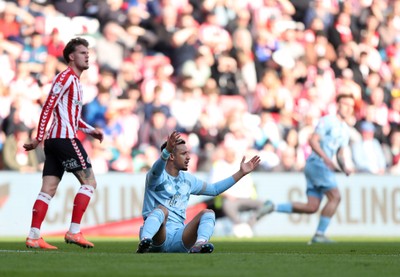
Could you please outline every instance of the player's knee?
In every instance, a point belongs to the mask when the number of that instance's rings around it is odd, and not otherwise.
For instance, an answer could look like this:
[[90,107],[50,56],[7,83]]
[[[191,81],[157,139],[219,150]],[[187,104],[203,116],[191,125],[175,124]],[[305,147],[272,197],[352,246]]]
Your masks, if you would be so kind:
[[215,222],[215,212],[211,209],[206,209],[201,212],[202,213],[201,217],[204,218],[209,218],[214,220]]
[[338,190],[334,190],[336,191],[332,191],[328,196],[327,194],[328,198],[328,202],[329,201],[332,203],[334,203],[338,205],[341,201],[341,196]]
[[84,183],[87,185],[89,185],[93,187],[95,190],[97,187],[97,182],[95,178],[94,179],[94,175],[92,178],[88,178]]
[[341,195],[340,194],[336,196],[335,199],[337,203],[340,203],[341,201]]
[[316,204],[310,204],[308,207],[308,211],[310,214],[315,213],[317,212],[319,208],[319,203],[318,205]]
[[88,185],[92,186],[94,190],[95,189],[97,188],[97,184],[95,180],[94,182],[90,182]]
[[163,206],[159,206],[153,210],[149,216],[150,218],[150,215],[153,219],[157,219],[157,221],[161,224],[167,223],[166,222],[168,215],[168,211],[166,215],[165,212],[162,207]]
[[203,214],[208,213],[215,214],[214,210],[210,209],[204,209],[202,212]]
[[164,206],[163,205],[159,205],[158,204],[157,209],[161,210],[164,215],[165,220],[167,218],[168,218],[169,213],[168,209]]

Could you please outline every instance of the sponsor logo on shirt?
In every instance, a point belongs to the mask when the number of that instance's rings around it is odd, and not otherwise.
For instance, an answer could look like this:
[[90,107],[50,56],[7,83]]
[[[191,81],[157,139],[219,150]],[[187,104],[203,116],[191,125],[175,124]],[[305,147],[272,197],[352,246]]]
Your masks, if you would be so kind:
[[74,104],[74,105],[79,106],[83,106],[83,105],[82,101],[77,100],[73,100]]
[[61,91],[63,87],[61,82],[56,82],[58,83],[55,83],[52,90],[54,94],[59,94]]

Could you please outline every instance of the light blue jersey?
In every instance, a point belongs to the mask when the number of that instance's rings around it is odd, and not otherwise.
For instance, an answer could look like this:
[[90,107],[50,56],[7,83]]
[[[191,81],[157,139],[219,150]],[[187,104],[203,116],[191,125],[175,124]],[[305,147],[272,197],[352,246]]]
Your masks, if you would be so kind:
[[[349,128],[347,124],[339,120],[336,115],[328,115],[321,118],[318,123],[316,127],[315,132],[321,137],[320,144],[322,149],[328,157],[332,159],[340,147],[348,145],[350,137],[349,132]],[[315,157],[320,158],[313,150],[311,157]]]
[[211,185],[199,179],[193,175],[185,171],[180,171],[177,177],[171,176],[165,171],[166,161],[160,158],[154,163],[154,164],[146,176],[145,191],[142,214],[144,220],[159,204],[164,206],[169,210],[168,221],[183,224],[186,218],[186,211],[191,193],[192,195],[206,195],[215,196],[229,188],[235,183],[233,177],[229,177],[223,180]]
[[[350,138],[348,125],[346,123],[339,120],[336,115],[328,115],[321,118],[317,125],[315,131],[320,137],[320,147],[331,160],[335,155],[339,148],[348,145]],[[329,168],[327,166],[319,155],[313,151],[307,160],[305,170],[305,174],[307,181],[307,195],[316,196],[314,197],[322,198],[324,192],[329,190],[337,186],[336,179],[333,171]]]

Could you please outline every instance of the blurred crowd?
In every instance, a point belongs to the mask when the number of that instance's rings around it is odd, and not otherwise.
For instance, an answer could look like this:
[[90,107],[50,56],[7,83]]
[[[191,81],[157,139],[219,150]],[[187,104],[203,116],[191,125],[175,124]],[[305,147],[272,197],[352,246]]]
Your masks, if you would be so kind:
[[18,0],[0,2],[0,152],[0,169],[27,172],[40,171],[43,161],[43,149],[26,153],[21,146],[27,139],[35,135],[41,109],[55,75],[66,67],[61,54],[65,43],[74,36],[82,36],[90,42],[90,67],[81,77],[84,94],[84,121],[105,131],[105,138],[102,144],[80,133],[96,174],[113,171],[134,173],[146,171],[159,155],[159,147],[172,130],[180,130],[191,151],[190,172],[210,170],[216,162],[225,158],[226,149],[234,149],[238,157],[259,154],[262,160],[259,170],[265,172],[292,172],[301,171],[310,152],[308,139],[319,117],[335,111],[335,96],[340,93],[352,93],[356,100],[355,114],[350,123],[352,131],[348,160],[357,172],[400,174],[400,0],[135,0]]

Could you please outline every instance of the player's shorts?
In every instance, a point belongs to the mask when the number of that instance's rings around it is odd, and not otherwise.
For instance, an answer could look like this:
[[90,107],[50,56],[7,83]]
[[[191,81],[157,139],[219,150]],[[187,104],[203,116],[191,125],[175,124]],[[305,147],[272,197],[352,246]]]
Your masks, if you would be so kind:
[[72,139],[61,139],[58,138],[54,139],[45,139],[44,144],[45,159],[43,171],[43,176],[56,176],[61,179],[65,171],[69,172],[73,172],[93,167],[92,166],[88,157],[88,156],[79,139],[76,138]]
[[332,189],[337,187],[336,177],[333,171],[327,167],[325,163],[319,158],[315,157],[311,157],[307,160],[306,165],[304,170],[307,183],[307,195],[315,197],[322,199],[323,195],[328,191]]
[[[163,244],[156,246],[155,244],[150,250],[150,252],[154,252],[175,253],[187,253],[189,250],[184,245],[182,238],[184,230],[186,226],[186,225],[182,224],[174,223],[176,222],[167,221],[166,230],[166,239]],[[140,234],[142,231],[142,226],[140,229]]]

